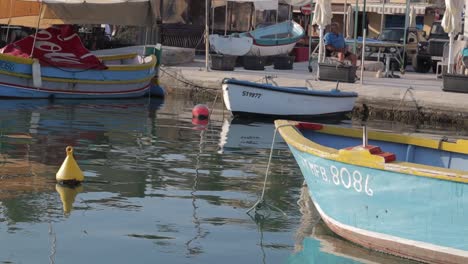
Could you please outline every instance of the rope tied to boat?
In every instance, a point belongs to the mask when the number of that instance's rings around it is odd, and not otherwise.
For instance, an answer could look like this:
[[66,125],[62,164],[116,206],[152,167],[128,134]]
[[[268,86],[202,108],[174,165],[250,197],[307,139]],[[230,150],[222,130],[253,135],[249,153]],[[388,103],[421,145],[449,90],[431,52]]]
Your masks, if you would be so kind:
[[268,174],[270,169],[271,161],[272,159],[274,146],[276,139],[277,132],[279,128],[290,126],[294,126],[294,124],[285,124],[275,127],[272,143],[271,145],[269,157],[265,174],[265,178],[263,184],[262,192],[260,197],[254,205],[249,209],[245,212],[248,214],[253,210],[256,210],[262,208],[264,204],[265,205],[274,209],[280,212],[285,216],[287,217],[287,215],[284,211],[277,207],[273,205],[271,205],[265,202],[264,197],[266,189],[266,185],[268,178]]

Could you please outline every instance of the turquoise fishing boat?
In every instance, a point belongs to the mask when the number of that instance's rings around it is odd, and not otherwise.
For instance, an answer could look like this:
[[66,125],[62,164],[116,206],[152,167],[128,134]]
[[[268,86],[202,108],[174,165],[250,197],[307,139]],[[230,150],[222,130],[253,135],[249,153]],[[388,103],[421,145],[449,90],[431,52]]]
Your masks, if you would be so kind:
[[310,195],[315,206],[328,227],[343,238],[371,249],[428,263],[468,263],[468,140],[450,141],[444,138],[438,140],[418,137],[379,132],[363,133],[357,129],[318,124],[277,120],[275,124],[294,156],[308,185]]
[[[154,45],[130,47],[133,52],[127,52],[122,49],[111,49],[94,53],[86,49],[80,39],[73,24],[102,24],[107,23],[117,25],[152,26],[156,20],[156,7],[148,0],[72,1],[60,0],[24,1],[12,0],[10,4],[9,16],[7,21],[9,25],[32,26],[36,27],[36,32],[30,36],[7,45],[0,50],[0,97],[25,98],[93,99],[114,98],[130,98],[139,97],[149,94],[161,96],[165,93],[159,85],[157,76],[159,64],[158,60],[161,50],[160,45]],[[27,15],[12,7],[18,5],[31,12]],[[5,18],[0,15],[0,22]],[[135,16],[128,14],[140,14]]]

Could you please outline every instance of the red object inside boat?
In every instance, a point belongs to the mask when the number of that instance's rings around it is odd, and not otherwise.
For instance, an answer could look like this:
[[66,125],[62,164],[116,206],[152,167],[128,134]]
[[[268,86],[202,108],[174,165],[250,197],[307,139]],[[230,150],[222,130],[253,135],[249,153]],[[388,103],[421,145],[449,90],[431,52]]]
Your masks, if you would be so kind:
[[[359,147],[367,149],[373,155],[375,155],[383,157],[386,163],[392,162],[396,160],[396,155],[393,153],[387,152],[383,152],[380,147],[376,146],[369,145],[365,147],[361,146],[357,146]],[[351,150],[355,148],[356,147],[349,147],[345,149],[347,150]]]
[[74,31],[73,26],[69,25],[63,25],[59,26],[55,26],[39,31],[34,42],[34,35],[31,35],[25,38],[10,44],[1,49],[0,48],[0,53],[26,58],[30,57],[33,45],[34,45],[33,58],[39,59],[41,65],[48,66],[72,68],[85,69],[106,69],[107,67],[94,55],[87,50],[82,43],[79,37]]

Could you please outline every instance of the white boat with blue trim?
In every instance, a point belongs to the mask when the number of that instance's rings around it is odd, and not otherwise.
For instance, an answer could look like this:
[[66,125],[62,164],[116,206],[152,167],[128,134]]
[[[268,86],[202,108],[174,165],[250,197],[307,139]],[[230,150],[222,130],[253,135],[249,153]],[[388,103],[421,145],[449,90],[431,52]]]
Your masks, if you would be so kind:
[[283,117],[305,119],[321,116],[336,116],[343,115],[352,111],[358,94],[354,92],[346,92],[335,89],[328,91],[310,89],[306,87],[286,87],[232,79],[224,79],[222,85],[224,101],[227,109],[235,116]]
[[337,234],[350,241],[371,249],[427,263],[452,264],[468,262],[468,140],[450,141],[444,138],[440,140],[380,132],[368,132],[368,144],[361,144],[362,131],[356,129],[310,123],[276,120],[275,125],[292,152],[308,185],[309,193],[316,208],[329,228]]

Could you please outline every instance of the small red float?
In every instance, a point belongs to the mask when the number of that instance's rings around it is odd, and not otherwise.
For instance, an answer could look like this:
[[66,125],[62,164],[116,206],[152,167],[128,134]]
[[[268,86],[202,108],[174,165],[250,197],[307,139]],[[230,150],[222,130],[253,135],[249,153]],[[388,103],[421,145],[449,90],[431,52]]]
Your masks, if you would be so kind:
[[207,120],[209,116],[209,110],[207,106],[202,104],[197,104],[192,110],[192,117],[201,120]]

